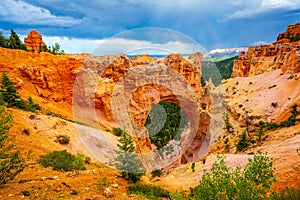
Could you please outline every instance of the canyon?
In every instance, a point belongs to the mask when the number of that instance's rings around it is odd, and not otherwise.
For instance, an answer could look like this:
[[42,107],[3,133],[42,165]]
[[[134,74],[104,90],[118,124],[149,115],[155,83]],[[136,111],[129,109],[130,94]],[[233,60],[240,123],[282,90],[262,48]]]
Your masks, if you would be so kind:
[[[26,189],[32,193],[38,191],[39,195],[61,195],[72,188],[80,193],[75,197],[99,199],[104,198],[97,187],[100,178],[107,177],[109,184],[119,184],[118,188],[111,187],[116,199],[133,199],[126,194],[127,182],[118,177],[118,171],[108,166],[114,166],[113,155],[119,138],[112,133],[112,128],[119,127],[125,130],[132,136],[143,164],[148,171],[163,168],[163,177],[152,177],[149,172],[142,178],[142,182],[160,186],[173,191],[177,190],[182,191],[198,185],[204,169],[210,169],[217,153],[224,153],[227,157],[226,161],[231,168],[239,164],[244,165],[253,152],[261,150],[267,152],[275,159],[277,183],[271,186],[278,191],[286,186],[298,188],[300,177],[299,169],[300,157],[297,152],[300,140],[300,125],[297,121],[295,126],[268,131],[260,144],[255,144],[242,152],[236,152],[236,144],[247,125],[245,120],[250,119],[253,134],[259,120],[278,123],[290,117],[290,107],[294,104],[300,105],[300,41],[292,42],[286,39],[287,35],[298,35],[299,23],[287,26],[287,31],[279,36],[276,42],[269,44],[249,47],[247,52],[242,52],[234,63],[232,77],[222,81],[218,87],[210,81],[201,86],[202,66],[202,53],[195,53],[187,57],[177,54],[171,54],[163,58],[153,58],[146,54],[128,58],[125,54],[98,56],[87,54],[76,54],[54,55],[47,52],[39,52],[41,44],[44,44],[41,36],[33,31],[28,36],[25,43],[30,52],[0,48],[0,68],[12,79],[22,98],[26,99],[30,96],[44,109],[35,114],[9,107],[7,111],[14,116],[15,123],[10,132],[18,149],[22,152],[33,150],[31,156],[27,160],[29,166],[0,192],[1,197],[11,196],[17,198],[22,197],[21,192]],[[147,130],[144,125],[152,107],[160,102],[171,102],[179,105],[186,115],[189,122],[178,143],[171,140],[170,144],[181,145],[179,154],[172,158],[169,154],[169,162],[150,153],[156,151],[155,145],[151,144]],[[92,157],[92,164],[88,164],[88,170],[77,175],[45,169],[36,163],[39,157],[47,152],[65,149],[75,154],[79,152]],[[223,112],[227,112],[234,131],[230,134],[223,128]],[[63,146],[55,142],[56,135],[67,134],[71,139],[70,144]],[[22,131],[27,128],[31,131],[27,137]],[[195,163],[195,173],[191,169],[191,163]],[[174,153],[179,153],[175,147]],[[58,176],[58,180],[51,178]],[[71,199],[76,196],[67,196]],[[34,119],[29,118],[34,115]]]

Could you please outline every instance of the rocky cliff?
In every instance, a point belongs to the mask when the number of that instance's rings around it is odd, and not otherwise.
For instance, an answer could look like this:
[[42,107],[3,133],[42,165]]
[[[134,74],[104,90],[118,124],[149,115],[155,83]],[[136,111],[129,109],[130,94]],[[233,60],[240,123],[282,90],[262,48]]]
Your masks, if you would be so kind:
[[[122,54],[116,56],[112,55],[97,57],[90,55],[54,55],[47,53],[34,54],[23,51],[0,48],[0,66],[14,81],[23,98],[30,96],[44,107],[50,110],[70,117],[74,114],[76,119],[90,124],[99,123],[103,129],[109,129],[118,126],[135,135],[138,152],[145,152],[153,149],[147,132],[143,126],[153,105],[162,101],[167,101],[176,103],[186,112],[190,127],[190,135],[182,143],[186,152],[182,152],[183,156],[180,162],[189,162],[198,158],[198,152],[207,132],[210,120],[209,109],[210,109],[209,94],[204,95],[200,84],[202,55],[198,53],[193,54],[187,59],[178,54],[173,54],[161,59],[155,59],[146,55],[129,58]],[[80,106],[80,109],[72,114],[72,107]],[[89,108],[93,109],[96,114],[97,118],[93,118],[93,112]]]
[[[239,59],[234,62],[232,77],[243,77],[252,76],[275,70],[280,69],[285,73],[295,73],[300,72],[300,41],[292,42],[282,39],[277,41],[272,44],[256,46],[250,46],[247,52],[243,52],[239,55]],[[295,25],[291,25],[287,26],[287,31],[283,34],[288,36],[288,33],[294,35],[300,34],[300,23],[296,23]]]
[[42,35],[40,35],[37,31],[33,30],[31,30],[29,34],[24,38],[24,42],[28,50],[34,53],[38,53],[42,50],[46,50],[47,48],[47,46],[42,39]]

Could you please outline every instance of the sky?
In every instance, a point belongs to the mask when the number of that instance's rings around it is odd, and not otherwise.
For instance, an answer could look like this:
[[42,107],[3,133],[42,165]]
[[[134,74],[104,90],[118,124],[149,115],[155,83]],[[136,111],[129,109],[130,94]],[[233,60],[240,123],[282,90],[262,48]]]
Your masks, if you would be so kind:
[[[201,0],[91,0],[87,1],[77,0],[1,0],[0,9],[0,31],[7,36],[12,28],[23,38],[33,29],[43,35],[43,39],[47,45],[52,45],[57,41],[67,53],[80,53],[85,52],[90,53],[107,41],[115,46],[129,45],[128,49],[137,49],[150,43],[159,48],[166,49],[172,44],[185,43],[185,41],[177,41],[175,36],[170,38],[155,34],[150,38],[145,37],[139,30],[142,28],[146,34],[148,27],[156,27],[158,31],[168,34],[186,36],[208,51],[218,48],[243,47],[265,43],[270,43],[276,40],[278,33],[285,31],[287,24],[292,24],[300,20],[300,0]],[[183,44],[185,50],[190,45]],[[128,32],[133,34],[128,38]]]

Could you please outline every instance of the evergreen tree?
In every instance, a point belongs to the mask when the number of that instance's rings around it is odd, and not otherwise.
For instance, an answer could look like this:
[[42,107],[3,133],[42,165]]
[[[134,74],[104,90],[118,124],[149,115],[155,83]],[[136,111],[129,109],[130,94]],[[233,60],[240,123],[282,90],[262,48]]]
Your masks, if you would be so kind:
[[123,178],[134,183],[140,180],[140,178],[144,175],[145,171],[142,168],[142,164],[138,158],[137,159],[138,154],[134,152],[135,148],[131,137],[129,136],[124,132],[119,140],[120,144],[117,145],[119,149],[115,152],[118,154],[116,159],[119,163],[117,167],[121,172],[122,179]]
[[29,96],[28,99],[27,106],[27,110],[31,111],[32,112],[36,112],[34,111],[39,110],[42,108],[38,105],[40,104],[38,104],[33,101],[31,96]]
[[11,128],[12,124],[12,115],[6,112],[4,107],[0,105],[0,184],[5,184],[10,180],[11,180],[19,173],[24,170],[24,164],[23,159],[19,156],[19,152],[18,151],[16,152],[12,151],[14,147],[14,145],[9,142],[10,140],[8,134],[8,130]]
[[9,48],[14,49],[18,49],[27,50],[26,46],[24,45],[17,34],[14,30],[11,30],[11,33],[9,38],[8,41],[9,45],[8,43]]
[[16,87],[15,89],[14,84],[6,74],[5,72],[2,72],[2,77],[0,85],[0,89],[1,97],[3,102],[7,103],[7,106],[11,107],[12,106],[21,107],[21,99],[18,93]]
[[4,36],[0,35],[0,47],[2,47],[7,48],[8,46],[8,41]]
[[243,150],[249,146],[249,142],[246,135],[246,130],[244,130],[240,137],[240,138],[237,144],[236,145],[237,151],[241,151]]

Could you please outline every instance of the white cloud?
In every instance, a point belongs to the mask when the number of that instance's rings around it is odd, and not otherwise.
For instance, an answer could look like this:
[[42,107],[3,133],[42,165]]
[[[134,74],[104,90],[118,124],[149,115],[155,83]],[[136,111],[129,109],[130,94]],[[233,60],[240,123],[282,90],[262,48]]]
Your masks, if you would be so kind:
[[201,46],[195,43],[186,43],[179,41],[171,41],[164,43],[156,43],[149,41],[137,40],[131,39],[117,38],[113,38],[111,39],[105,40],[104,42],[100,44],[96,50],[93,52],[97,55],[112,54],[125,53],[136,54],[149,53],[147,54],[171,53],[175,53],[190,54],[198,51],[203,53],[207,51]]
[[233,12],[226,17],[226,20],[232,19],[245,18],[253,17],[253,16],[269,12],[273,10],[279,9],[290,10],[300,8],[300,0],[264,0],[260,1],[253,1],[247,6],[244,5],[244,8]]
[[1,10],[0,14],[1,20],[6,21],[14,22],[16,23],[30,25],[37,25],[64,26],[66,27],[71,26],[77,24],[83,20],[79,19],[76,19],[72,17],[66,16],[57,16],[52,14],[49,10],[39,7],[33,5],[20,0],[2,0],[0,6],[0,10]]
[[[43,40],[48,46],[52,46],[57,42],[66,53],[92,53],[96,55],[115,54],[123,53],[134,54],[163,54],[176,53],[189,54],[193,53],[197,51],[205,53],[206,51],[202,46],[190,43],[186,43],[177,41],[172,41],[165,43],[155,43],[148,41],[128,39],[121,38],[101,39],[91,39],[73,38],[54,36],[43,36]],[[21,40],[24,40],[25,35],[20,35]]]

